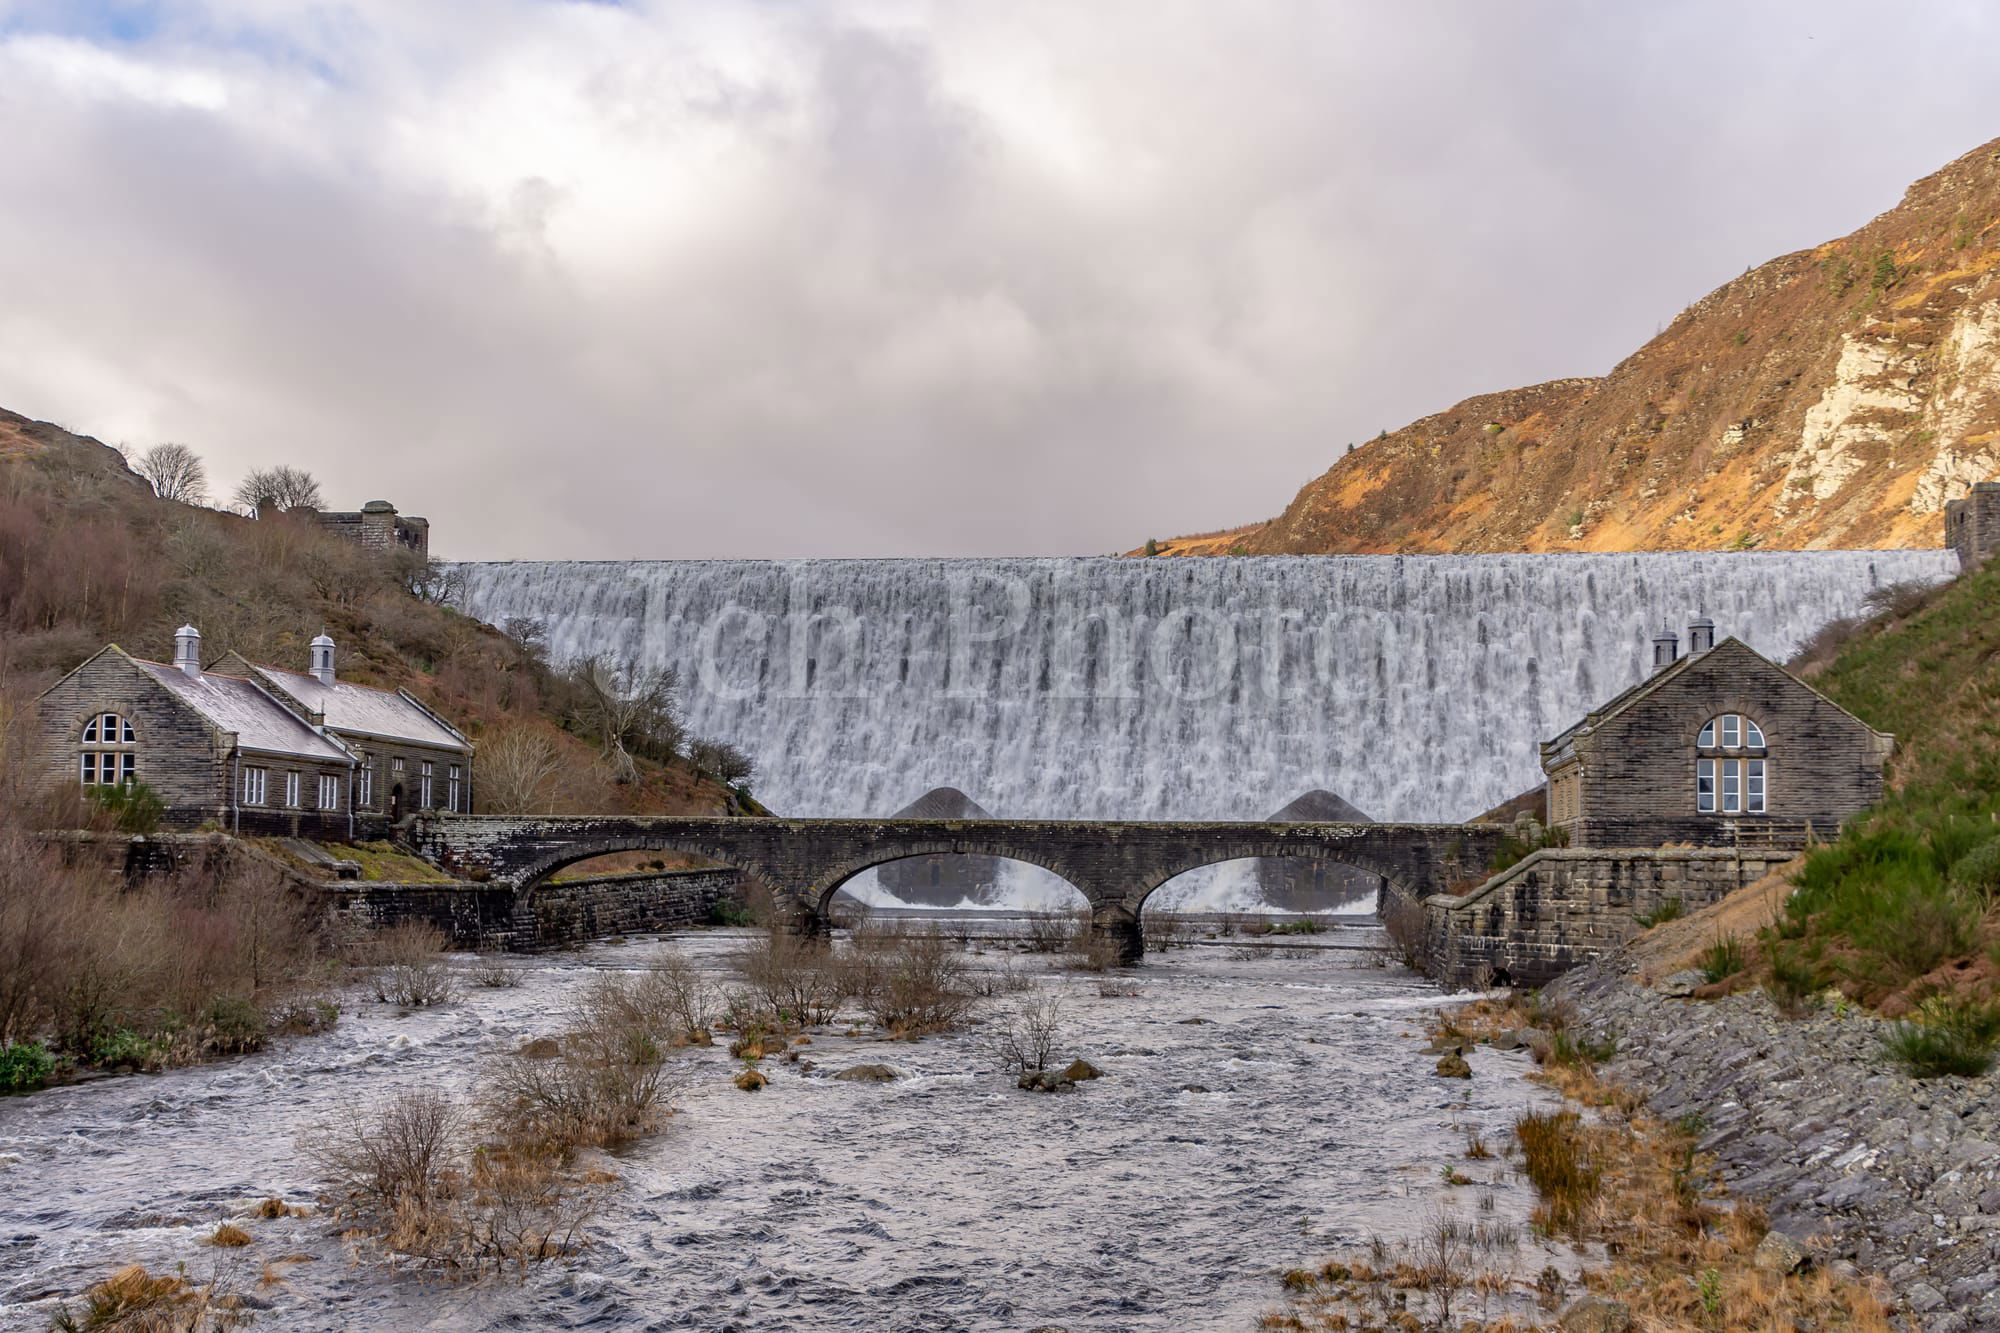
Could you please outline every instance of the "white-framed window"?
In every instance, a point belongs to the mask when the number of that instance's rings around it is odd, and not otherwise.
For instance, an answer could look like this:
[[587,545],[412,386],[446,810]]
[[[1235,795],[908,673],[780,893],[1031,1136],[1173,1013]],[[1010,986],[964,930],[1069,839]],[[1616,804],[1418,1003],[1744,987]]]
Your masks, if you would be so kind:
[[446,809],[451,812],[458,812],[460,808],[462,769],[458,764],[448,765]]
[[91,716],[84,724],[80,742],[86,747],[79,756],[78,772],[80,782],[86,786],[111,786],[133,783],[136,779],[136,753],[129,749],[111,749],[107,747],[128,747],[136,744],[136,736],[130,721],[120,714],[107,712]]
[[266,804],[268,792],[268,769],[261,767],[245,767],[242,771],[242,804],[249,806],[261,806]]
[[338,809],[339,797],[339,778],[333,775],[321,774],[317,780],[317,809],[321,811],[334,811]]
[[360,758],[357,801],[360,808],[370,808],[373,803],[373,782],[374,762],[372,754],[362,753]]
[[428,809],[433,807],[433,765],[431,761],[423,761],[420,766],[419,793],[418,807]]
[[136,738],[130,720],[115,713],[104,713],[92,717],[85,725],[82,740],[87,744],[122,745],[135,744]]
[[1752,717],[1729,712],[1712,718],[1703,725],[1697,737],[1696,800],[1698,813],[1763,814],[1767,809],[1766,736]]
[[301,783],[299,771],[289,770],[285,772],[284,789],[284,805],[288,808],[296,808],[300,806]]

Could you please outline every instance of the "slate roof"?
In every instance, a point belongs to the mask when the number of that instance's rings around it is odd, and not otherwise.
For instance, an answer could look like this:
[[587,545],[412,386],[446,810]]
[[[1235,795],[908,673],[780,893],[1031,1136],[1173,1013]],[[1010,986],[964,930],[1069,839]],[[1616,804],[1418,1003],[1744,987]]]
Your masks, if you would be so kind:
[[321,714],[325,726],[333,730],[468,752],[471,748],[465,737],[407,695],[337,680],[332,686],[323,685],[315,676],[253,664],[252,668],[264,682],[298,702],[308,712]]
[[353,756],[337,743],[315,731],[259,685],[246,678],[209,672],[193,678],[172,665],[132,658],[134,665],[192,708],[218,730],[235,733],[239,747],[264,753],[351,764]]

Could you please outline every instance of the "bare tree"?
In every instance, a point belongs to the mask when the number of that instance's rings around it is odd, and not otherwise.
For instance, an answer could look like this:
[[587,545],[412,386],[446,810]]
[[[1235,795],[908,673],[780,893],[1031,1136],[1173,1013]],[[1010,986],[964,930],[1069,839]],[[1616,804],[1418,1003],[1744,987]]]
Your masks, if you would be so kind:
[[746,753],[729,743],[710,740],[697,740],[690,749],[690,761],[699,769],[714,776],[725,783],[736,784],[747,782],[754,773],[754,762]]
[[582,688],[617,781],[630,783],[637,775],[634,753],[662,760],[670,758],[678,751],[684,734],[678,716],[678,676],[671,668],[651,668],[627,673],[619,671],[604,657],[592,657],[580,662],[574,675]]
[[561,768],[560,750],[554,740],[544,732],[516,725],[480,747],[478,776],[483,803],[489,813],[511,815],[543,814],[552,812],[552,783]]
[[156,495],[161,499],[189,505],[203,505],[208,497],[208,483],[204,464],[198,454],[187,444],[169,442],[154,446],[139,457],[135,470],[151,484]]
[[236,493],[236,502],[254,515],[298,509],[318,509],[324,506],[318,482],[308,472],[286,465],[279,465],[272,468],[255,470],[248,474]]
[[395,558],[395,572],[399,582],[410,595],[421,601],[436,605],[448,604],[460,597],[464,589],[464,575],[458,568],[432,559],[426,555],[406,549],[397,552]]
[[1008,1068],[1017,1074],[1047,1069],[1052,1060],[1064,1026],[1064,1007],[1061,995],[1056,992],[1041,992],[1019,1001],[1004,1030],[995,1039],[996,1051]]

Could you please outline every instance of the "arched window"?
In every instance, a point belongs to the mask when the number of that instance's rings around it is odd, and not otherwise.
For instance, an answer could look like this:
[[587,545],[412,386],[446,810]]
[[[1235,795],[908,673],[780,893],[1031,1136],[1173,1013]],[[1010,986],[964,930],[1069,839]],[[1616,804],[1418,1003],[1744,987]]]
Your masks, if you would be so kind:
[[116,713],[107,712],[92,716],[85,724],[82,732],[78,774],[84,786],[113,786],[131,783],[136,780],[136,735],[130,719]]
[[1768,794],[1766,737],[1757,722],[1742,714],[1730,713],[1712,718],[1702,726],[1697,739],[1696,782],[1697,811],[1701,813],[1742,814],[1765,814]]

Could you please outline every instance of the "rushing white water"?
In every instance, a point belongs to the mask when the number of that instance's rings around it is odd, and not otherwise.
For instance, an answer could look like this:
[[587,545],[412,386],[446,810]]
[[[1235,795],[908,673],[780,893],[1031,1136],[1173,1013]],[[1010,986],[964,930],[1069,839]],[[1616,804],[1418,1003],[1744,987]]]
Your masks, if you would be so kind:
[[1706,613],[1729,635],[1780,661],[1829,619],[1858,612],[1875,586],[1945,578],[1956,566],[1948,550],[1926,551],[1396,557],[466,563],[463,609],[488,622],[541,621],[557,660],[604,654],[623,669],[670,666],[678,671],[691,730],[738,745],[756,760],[758,796],[782,814],[886,815],[935,787],[954,786],[999,816],[1262,818],[1313,787],[1336,792],[1378,820],[1467,819],[1539,781],[1536,744],[1639,678],[1651,660],[1650,634]]
[[[1240,948],[1219,943],[1153,956],[1109,998],[1039,956],[991,951],[969,961],[980,977],[1004,965],[1063,999],[1058,1062],[1085,1057],[1108,1075],[1060,1097],[1018,1091],[990,1035],[1023,996],[980,1001],[985,1026],[907,1044],[820,1028],[798,1062],[765,1060],[771,1086],[749,1097],[729,1083],[741,1066],[721,1046],[675,1054],[688,1083],[662,1133],[591,1165],[615,1175],[575,1257],[534,1267],[519,1280],[449,1283],[351,1255],[335,1216],[259,1218],[258,1200],[310,1201],[323,1180],[309,1153],[346,1114],[413,1087],[466,1096],[488,1058],[560,1029],[591,975],[659,963],[662,946],[637,941],[537,959],[518,990],[467,989],[454,1005],[410,1013],[352,994],[335,1029],[214,1065],[0,1098],[0,1331],[47,1330],[60,1304],[127,1263],[222,1284],[264,1311],[252,1326],[301,1333],[357,1329],[757,1330],[761,1333],[1008,1333],[1042,1326],[1141,1333],[1244,1329],[1283,1298],[1277,1272],[1349,1250],[1373,1233],[1407,1237],[1433,1212],[1519,1225],[1533,1197],[1504,1162],[1464,1160],[1468,1132],[1499,1144],[1524,1107],[1549,1096],[1518,1077],[1527,1057],[1475,1049],[1471,1081],[1437,1079],[1413,1034],[1440,997],[1422,980],[1338,947]],[[717,982],[734,983],[724,957],[745,938],[717,931],[677,942]],[[904,1075],[884,1085],[831,1077],[861,1062],[887,1062]],[[226,1218],[249,1230],[253,1243],[237,1251],[201,1243]],[[1442,1183],[1439,1164],[1455,1162],[1476,1185]],[[1550,1261],[1524,1246],[1526,1273]]]

